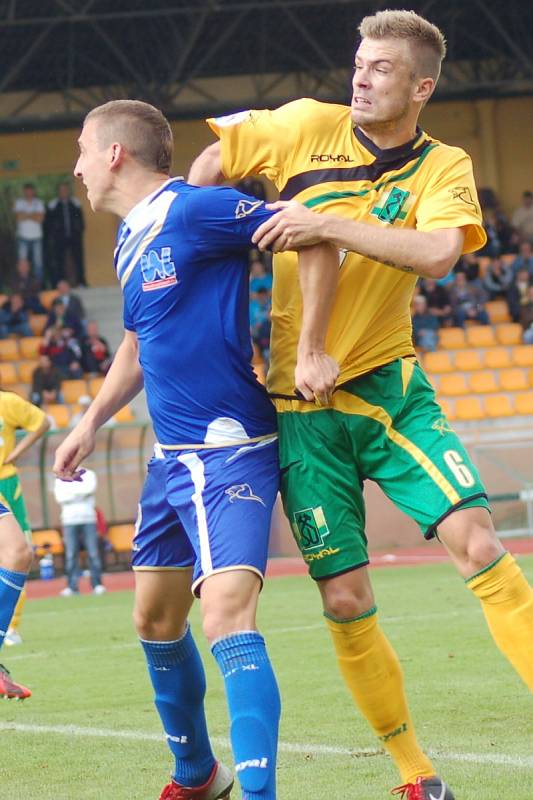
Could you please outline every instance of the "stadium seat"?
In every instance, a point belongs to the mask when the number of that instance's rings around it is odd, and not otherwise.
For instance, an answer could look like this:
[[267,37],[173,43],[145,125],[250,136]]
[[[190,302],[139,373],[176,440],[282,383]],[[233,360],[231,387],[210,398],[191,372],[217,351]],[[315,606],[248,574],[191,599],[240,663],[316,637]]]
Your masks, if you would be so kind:
[[129,523],[123,524],[115,524],[109,526],[106,537],[111,545],[117,563],[123,561],[129,565],[132,549],[132,545],[135,529],[133,524]]
[[506,345],[513,345],[522,344],[523,327],[518,323],[502,323],[496,326],[496,337],[499,344]]
[[121,409],[113,416],[114,420],[118,423],[126,423],[134,421],[135,417],[130,407],[127,405]]
[[23,361],[19,362],[18,367],[18,372],[20,380],[31,385],[33,373],[38,364],[36,360],[31,361]]
[[48,404],[43,406],[43,410],[52,418],[54,425],[56,429],[67,428],[70,422],[69,411],[66,405],[60,404]]
[[18,382],[8,386],[8,390],[17,394],[24,399],[29,399],[30,391],[30,386],[26,383]]
[[451,401],[447,398],[441,398],[437,398],[443,412],[447,419],[451,421],[455,419],[455,414],[454,407]]
[[503,323],[507,323],[511,322],[508,305],[505,300],[492,300],[494,301],[489,301],[484,305],[489,316],[490,321],[492,324]]
[[58,530],[54,529],[43,529],[32,532],[32,542],[35,554],[39,559],[47,553],[54,555],[62,555],[64,551],[63,540]]
[[58,292],[55,290],[43,290],[39,292],[39,299],[42,305],[48,310],[50,310],[54,299],[58,296]]
[[18,360],[19,356],[19,352],[18,339],[9,339],[0,339],[0,361],[14,361]]
[[533,345],[516,345],[511,348],[511,358],[513,365],[525,367],[533,366]]
[[485,350],[483,354],[483,361],[486,368],[496,369],[510,367],[512,362],[508,349],[504,347],[496,346]]
[[514,396],[515,406],[515,410],[517,414],[524,415],[533,415],[533,391],[528,391],[526,392],[519,392]]
[[9,390],[12,391],[11,386],[17,383],[18,379],[17,367],[15,363],[11,362],[4,362],[0,364],[0,387],[9,387]]
[[525,371],[520,368],[512,368],[510,369],[505,369],[500,371],[500,385],[502,390],[511,392],[516,391],[524,391],[528,389],[529,385],[528,377]]
[[476,394],[480,394],[495,392],[499,390],[499,387],[496,373],[491,370],[481,370],[483,371],[476,372],[471,375],[468,381],[469,388]]
[[462,421],[479,420],[483,419],[485,416],[484,410],[480,398],[476,396],[472,397],[460,397],[455,400],[455,418]]
[[103,384],[104,380],[104,376],[93,377],[88,379],[89,394],[93,399],[97,394]]
[[439,394],[446,396],[458,396],[467,394],[469,390],[467,386],[465,377],[459,373],[453,373],[449,375],[447,374],[441,376],[439,384]]
[[502,394],[495,394],[493,395],[489,395],[484,398],[484,407],[486,416],[493,418],[500,417],[508,417],[514,415],[514,407],[511,399],[508,395]]
[[21,359],[37,359],[39,355],[39,349],[43,341],[40,336],[36,336],[32,337],[24,337],[19,340],[19,350]]
[[490,347],[496,344],[495,334],[493,328],[489,325],[472,325],[466,329],[466,339],[468,344],[472,347]]
[[480,352],[477,350],[468,349],[470,350],[460,350],[455,354],[454,361],[456,370],[463,371],[471,371],[483,369],[483,364]]
[[62,381],[61,386],[61,390],[63,397],[65,403],[76,403],[81,395],[88,395],[88,389],[86,379],[71,379]]
[[32,314],[29,319],[29,324],[32,331],[35,336],[40,336],[44,331],[48,317],[46,314]]
[[449,352],[444,351],[427,352],[423,358],[423,367],[426,372],[439,374],[453,371],[453,363]]
[[463,329],[458,327],[451,327],[449,328],[441,328],[439,331],[439,347],[445,350],[452,349],[458,349],[466,347],[465,333]]

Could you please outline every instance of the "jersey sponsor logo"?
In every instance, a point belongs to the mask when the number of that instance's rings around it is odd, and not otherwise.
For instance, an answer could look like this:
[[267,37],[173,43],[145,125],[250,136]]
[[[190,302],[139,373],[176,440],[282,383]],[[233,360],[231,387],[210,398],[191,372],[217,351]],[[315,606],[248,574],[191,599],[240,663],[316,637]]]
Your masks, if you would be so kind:
[[142,288],[143,292],[158,290],[177,284],[177,280],[176,271],[174,263],[171,259],[171,247],[162,247],[159,252],[156,250],[151,250],[141,255],[140,263],[143,281]]
[[381,205],[377,205],[373,207],[370,213],[381,221],[392,225],[397,219],[404,220],[407,215],[406,203],[411,194],[408,190],[403,190],[394,185],[391,189],[384,193],[380,199]]
[[251,118],[251,110],[245,110],[243,111],[234,113],[215,118],[214,121],[218,127],[230,127],[240,123],[247,119]]
[[478,213],[479,209],[472,196],[471,189],[468,187],[455,187],[450,190],[453,200],[459,200],[463,202],[468,205],[472,206],[475,212]]
[[315,561],[319,561],[336,554],[340,552],[340,548],[336,548],[328,547],[329,548],[324,548],[318,552],[309,553],[303,552],[302,556],[305,562],[308,563]]
[[447,433],[453,433],[453,430],[450,425],[447,419],[443,416],[438,419],[432,423],[431,428],[439,432],[443,437]]
[[312,154],[310,157],[310,161],[312,162],[329,163],[327,162],[342,163],[353,163],[356,161],[351,156],[342,154]]
[[248,483],[242,483],[244,484],[234,485],[225,490],[225,494],[227,494],[229,498],[229,502],[232,503],[238,500],[244,500],[255,501],[266,507],[266,505],[262,498],[254,493],[251,487]]
[[321,550],[324,546],[324,540],[330,533],[325,517],[322,505],[314,508],[309,508],[303,509],[294,513],[292,525],[295,535],[302,551]]
[[243,771],[249,768],[257,768],[264,769],[268,768],[269,759],[266,756],[261,758],[253,759],[248,759],[238,763],[235,766],[235,771],[238,773]]
[[247,200],[239,200],[235,210],[235,219],[242,219],[251,214],[258,208],[264,204],[264,201],[258,200],[259,201]]

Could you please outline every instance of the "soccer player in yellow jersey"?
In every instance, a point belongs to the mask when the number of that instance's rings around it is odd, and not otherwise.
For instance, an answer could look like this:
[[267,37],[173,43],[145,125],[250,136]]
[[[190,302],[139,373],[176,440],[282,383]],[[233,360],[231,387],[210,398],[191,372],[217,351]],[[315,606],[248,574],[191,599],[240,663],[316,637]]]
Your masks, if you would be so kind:
[[193,165],[188,181],[203,184],[261,173],[272,180],[281,194],[280,211],[257,231],[254,242],[282,252],[319,241],[331,242],[341,250],[339,283],[325,348],[339,363],[340,374],[331,404],[326,407],[295,397],[293,374],[301,309],[293,252],[283,252],[274,259],[271,366],[267,384],[278,410],[284,506],[301,551],[320,590],[340,669],[355,701],[400,770],[402,785],[392,792],[408,800],[453,800],[454,795],[417,743],[407,704],[399,660],[379,627],[369,574],[362,483],[373,479],[396,504],[418,522],[427,540],[438,535],[466,584],[480,600],[494,640],[533,691],[533,592],[511,555],[504,551],[491,524],[485,489],[464,447],[448,424],[414,355],[408,306],[418,276],[445,277],[462,253],[476,251],[485,241],[470,159],[463,150],[438,142],[417,126],[418,116],[436,86],[446,45],[439,29],[411,11],[383,11],[363,19],[359,29],[362,39],[356,54],[351,108],[301,99],[273,111],[250,111],[208,121],[221,140],[205,150]]

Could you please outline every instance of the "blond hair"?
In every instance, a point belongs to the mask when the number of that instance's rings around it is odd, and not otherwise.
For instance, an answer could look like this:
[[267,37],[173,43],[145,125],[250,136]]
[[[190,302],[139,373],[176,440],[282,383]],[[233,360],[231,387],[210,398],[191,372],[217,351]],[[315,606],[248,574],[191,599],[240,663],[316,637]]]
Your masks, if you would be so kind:
[[389,38],[407,40],[416,46],[412,48],[419,74],[417,77],[430,77],[437,81],[440,74],[441,64],[446,54],[446,43],[445,38],[439,28],[411,10],[383,10],[371,16],[364,17],[359,26],[359,31],[362,38],[377,39],[384,39]]
[[143,166],[151,170],[168,174],[171,168],[173,148],[173,135],[168,121],[160,110],[145,102],[134,100],[114,100],[92,109],[85,118],[85,123],[90,120],[97,120],[101,123],[96,130],[96,137],[100,147],[105,148],[115,141],[123,145],[130,155]]

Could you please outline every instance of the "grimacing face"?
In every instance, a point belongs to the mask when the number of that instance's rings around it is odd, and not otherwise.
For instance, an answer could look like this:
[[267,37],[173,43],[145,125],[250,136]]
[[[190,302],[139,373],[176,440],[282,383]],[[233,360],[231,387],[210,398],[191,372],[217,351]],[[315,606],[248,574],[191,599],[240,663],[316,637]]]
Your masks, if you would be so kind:
[[75,177],[81,179],[87,189],[87,197],[93,211],[106,210],[105,202],[106,195],[110,188],[112,175],[109,166],[109,148],[100,148],[97,136],[98,119],[90,119],[86,123],[78,140],[80,153],[74,169]]
[[411,50],[411,45],[406,40],[394,39],[374,39],[364,38],[356,52],[352,87],[353,91],[351,104],[352,120],[364,130],[385,129],[404,119],[412,109],[412,99],[416,82],[415,76],[416,66]]

